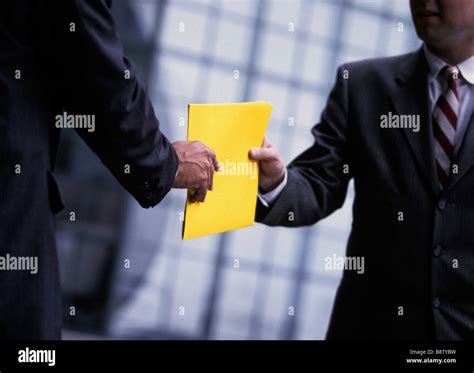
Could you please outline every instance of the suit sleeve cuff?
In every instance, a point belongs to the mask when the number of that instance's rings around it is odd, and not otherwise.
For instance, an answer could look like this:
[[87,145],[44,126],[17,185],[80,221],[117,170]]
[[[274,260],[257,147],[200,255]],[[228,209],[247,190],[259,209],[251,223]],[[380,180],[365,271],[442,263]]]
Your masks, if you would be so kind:
[[269,192],[262,194],[263,193],[258,193],[258,197],[261,202],[265,207],[269,207],[278,197],[281,193],[287,184],[287,178],[288,176],[286,168],[285,170],[284,178],[282,181],[276,188]]

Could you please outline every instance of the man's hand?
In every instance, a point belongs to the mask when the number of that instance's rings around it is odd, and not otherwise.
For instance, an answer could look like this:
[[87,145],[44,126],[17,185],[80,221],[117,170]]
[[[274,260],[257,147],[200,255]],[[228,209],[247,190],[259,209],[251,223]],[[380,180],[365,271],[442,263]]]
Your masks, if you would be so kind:
[[270,140],[265,137],[261,148],[254,148],[250,150],[249,155],[251,159],[259,161],[260,165],[259,170],[259,185],[263,192],[269,192],[276,188],[284,179],[285,171],[285,165],[280,155],[275,147]]
[[213,189],[213,181],[214,171],[219,171],[219,165],[215,153],[205,145],[198,141],[179,141],[172,144],[179,158],[179,165],[173,188],[185,188],[189,189],[191,194],[190,198],[190,202],[204,202],[207,191]]

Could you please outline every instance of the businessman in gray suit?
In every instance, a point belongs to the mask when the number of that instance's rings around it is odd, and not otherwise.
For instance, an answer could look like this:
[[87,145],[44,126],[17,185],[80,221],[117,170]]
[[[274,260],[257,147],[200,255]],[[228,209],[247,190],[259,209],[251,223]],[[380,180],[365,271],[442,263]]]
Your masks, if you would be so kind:
[[389,340],[474,339],[474,171],[474,0],[410,0],[410,6],[417,33],[425,44],[419,51],[398,57],[369,60],[348,64],[339,68],[336,81],[319,124],[313,128],[314,144],[286,167],[274,146],[266,139],[262,147],[250,150],[250,156],[260,162],[260,193],[256,220],[266,225],[293,227],[313,224],[327,216],[343,205],[349,180],[354,179],[355,192],[352,229],[348,243],[345,264],[352,258],[364,258],[364,272],[346,266],[337,293],[327,339]]

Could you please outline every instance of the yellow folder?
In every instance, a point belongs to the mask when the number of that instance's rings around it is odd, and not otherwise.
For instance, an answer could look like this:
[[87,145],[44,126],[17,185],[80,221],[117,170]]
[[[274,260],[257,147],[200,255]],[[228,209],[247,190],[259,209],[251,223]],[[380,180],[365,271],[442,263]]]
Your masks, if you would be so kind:
[[227,231],[253,225],[254,221],[258,187],[258,162],[249,159],[248,153],[251,148],[261,146],[272,109],[271,104],[263,102],[252,102],[250,103],[218,104],[190,104],[188,110],[188,141],[198,140],[214,150],[221,167],[221,171],[214,173],[214,189],[208,192],[204,203],[194,203],[186,202],[185,217],[183,225],[183,240]]

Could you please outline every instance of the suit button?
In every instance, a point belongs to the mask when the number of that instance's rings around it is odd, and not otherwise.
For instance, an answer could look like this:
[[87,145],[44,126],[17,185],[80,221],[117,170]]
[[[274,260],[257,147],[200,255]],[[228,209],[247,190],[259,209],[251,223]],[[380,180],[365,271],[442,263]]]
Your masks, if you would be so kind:
[[438,202],[437,206],[440,211],[442,211],[446,209],[447,203],[445,199],[440,199]]
[[436,309],[438,309],[440,306],[440,300],[437,298],[435,298],[432,303],[433,307]]
[[436,245],[433,252],[434,256],[439,257],[441,254],[442,250],[442,246],[440,245]]

